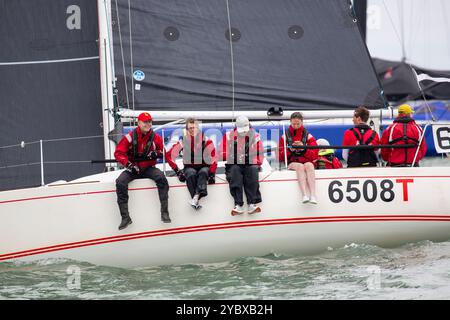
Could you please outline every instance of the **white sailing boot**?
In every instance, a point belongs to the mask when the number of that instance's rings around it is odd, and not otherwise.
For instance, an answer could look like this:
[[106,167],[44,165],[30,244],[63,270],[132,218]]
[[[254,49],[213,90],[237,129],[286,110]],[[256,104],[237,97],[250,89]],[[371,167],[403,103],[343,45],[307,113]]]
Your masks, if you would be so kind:
[[302,203],[305,203],[303,204],[310,202],[310,198],[306,195],[304,195],[303,198]]
[[311,195],[311,199],[310,197],[309,203],[313,204],[317,204],[317,200],[316,197],[312,196]]
[[249,204],[248,207],[248,214],[252,214],[261,212],[261,208],[255,204]]
[[231,214],[233,216],[240,215],[244,213],[244,207],[239,205],[237,205],[232,209]]
[[199,203],[199,194],[195,194],[193,198],[191,199],[190,204],[195,210],[198,210],[202,208],[202,207]]

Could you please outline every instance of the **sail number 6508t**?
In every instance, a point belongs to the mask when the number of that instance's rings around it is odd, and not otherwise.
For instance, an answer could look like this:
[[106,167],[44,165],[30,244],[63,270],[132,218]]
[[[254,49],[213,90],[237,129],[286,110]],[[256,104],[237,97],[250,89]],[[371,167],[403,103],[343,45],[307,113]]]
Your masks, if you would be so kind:
[[403,201],[408,201],[408,183],[413,183],[415,179],[405,179],[401,178],[394,181],[390,179],[383,179],[378,183],[375,181],[370,179],[362,181],[358,180],[347,180],[346,187],[340,180],[334,180],[330,182],[328,189],[328,195],[330,200],[334,203],[340,203],[345,199],[349,202],[354,203],[363,199],[368,202],[374,202],[378,197],[385,202],[390,202],[394,200],[396,195],[394,186],[397,184],[401,184],[403,193]]

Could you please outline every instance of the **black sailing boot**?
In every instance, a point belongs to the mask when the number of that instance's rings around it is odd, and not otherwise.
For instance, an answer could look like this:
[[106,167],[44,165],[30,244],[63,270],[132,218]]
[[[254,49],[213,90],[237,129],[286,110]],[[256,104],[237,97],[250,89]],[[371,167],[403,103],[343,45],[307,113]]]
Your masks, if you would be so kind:
[[128,208],[128,204],[126,203],[124,204],[119,204],[120,213],[122,217],[122,220],[118,228],[120,230],[124,229],[125,228],[130,224],[132,223],[132,221],[129,215]]
[[168,209],[168,200],[162,200],[161,203],[161,220],[165,223],[171,223],[171,218],[170,220]]

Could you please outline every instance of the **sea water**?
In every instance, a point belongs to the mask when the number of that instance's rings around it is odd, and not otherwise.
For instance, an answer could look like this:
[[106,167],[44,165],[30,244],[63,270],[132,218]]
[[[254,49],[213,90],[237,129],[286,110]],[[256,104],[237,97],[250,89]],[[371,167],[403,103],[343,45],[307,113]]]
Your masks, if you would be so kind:
[[[330,248],[321,254],[310,256],[289,256],[273,254],[265,257],[247,257],[221,263],[176,265],[126,269],[93,265],[85,262],[62,259],[50,259],[37,261],[32,263],[16,262],[0,262],[0,299],[195,299],[284,299],[288,300],[299,299],[450,299],[450,241],[439,243],[424,241],[389,249],[365,244],[350,243],[342,247]],[[449,159],[435,159],[425,161],[424,165],[450,165]]]
[[0,262],[0,299],[168,299],[172,300],[185,299],[262,299],[266,300],[321,299],[450,299],[450,242],[436,243],[424,241],[390,249],[386,249],[369,245],[352,243],[339,248],[331,248],[318,255],[302,257],[298,256],[271,255],[263,257],[247,257],[221,263],[176,265],[126,269],[93,265],[88,263],[63,259],[48,259],[31,263],[15,262]]

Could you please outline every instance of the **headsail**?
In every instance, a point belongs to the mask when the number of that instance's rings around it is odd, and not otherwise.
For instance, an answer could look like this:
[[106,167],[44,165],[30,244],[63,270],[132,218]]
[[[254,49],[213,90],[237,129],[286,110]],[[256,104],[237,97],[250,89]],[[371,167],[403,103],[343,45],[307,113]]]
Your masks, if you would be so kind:
[[112,0],[115,67],[120,105],[135,109],[158,110],[229,110],[233,106],[239,110],[266,110],[274,106],[282,106],[287,109],[321,110],[328,109],[348,109],[363,104],[373,109],[383,107],[381,90],[365,45],[347,0],[332,1],[326,0],[307,1],[297,0],[274,1],[270,0],[138,0],[130,2],[125,0]]

